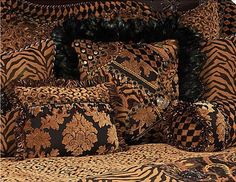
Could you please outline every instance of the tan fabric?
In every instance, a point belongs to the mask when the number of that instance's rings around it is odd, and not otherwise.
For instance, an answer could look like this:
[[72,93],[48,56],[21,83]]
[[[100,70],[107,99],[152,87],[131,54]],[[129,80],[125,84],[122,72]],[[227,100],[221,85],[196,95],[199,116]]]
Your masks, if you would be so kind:
[[181,16],[180,23],[184,25],[185,26],[190,27],[194,30],[201,34],[204,38],[205,39],[214,39],[219,37],[220,29],[220,19],[218,11],[218,4],[216,0],[209,0],[209,1],[200,5],[194,9],[192,10],[187,11],[186,13]]
[[[218,154],[226,155],[230,153],[236,153],[236,147],[219,153],[196,153],[186,152],[175,148],[165,144],[144,144],[146,145],[133,146],[126,152],[122,152],[114,154],[103,155],[82,157],[75,157],[53,158],[29,159],[17,162],[13,159],[0,159],[1,164],[0,173],[2,177],[1,179],[12,180],[27,181],[25,180],[34,181],[70,181],[78,181],[80,178],[88,176],[102,175],[108,173],[113,173],[124,170],[130,168],[134,166],[138,166],[154,164],[166,164],[172,162],[176,162],[177,160],[186,159],[190,157],[198,157],[202,158]],[[233,162],[235,162],[233,158],[228,161],[229,168]],[[178,171],[174,170],[177,174]],[[226,159],[222,160],[226,162]],[[227,164],[224,165],[227,167]],[[187,165],[188,163],[184,164]]]

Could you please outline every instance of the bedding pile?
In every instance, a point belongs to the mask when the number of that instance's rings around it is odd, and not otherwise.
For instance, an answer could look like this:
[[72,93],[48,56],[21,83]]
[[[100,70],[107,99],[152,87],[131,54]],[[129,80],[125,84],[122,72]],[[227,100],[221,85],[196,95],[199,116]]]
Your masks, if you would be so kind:
[[96,1],[49,5],[44,5],[25,0],[2,0],[1,5],[1,58],[0,63],[1,95],[0,168],[1,178],[5,181],[203,181],[236,181],[236,42],[236,5],[230,1],[208,0],[185,12],[178,9],[178,3],[169,2],[163,9],[157,11],[145,3],[136,1]]

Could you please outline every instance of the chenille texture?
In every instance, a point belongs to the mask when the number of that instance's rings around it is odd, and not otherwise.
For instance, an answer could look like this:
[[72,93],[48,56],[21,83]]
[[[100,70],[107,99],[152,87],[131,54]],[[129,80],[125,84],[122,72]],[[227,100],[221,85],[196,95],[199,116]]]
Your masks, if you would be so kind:
[[20,160],[27,158],[58,156],[77,156],[97,154],[103,154],[117,151],[119,147],[119,142],[115,126],[112,122],[111,118],[112,110],[109,104],[110,102],[110,94],[113,86],[110,84],[102,84],[95,87],[85,88],[44,87],[15,87],[15,100],[19,102],[19,108],[20,116],[16,120],[16,144],[17,148],[16,153],[16,159]]

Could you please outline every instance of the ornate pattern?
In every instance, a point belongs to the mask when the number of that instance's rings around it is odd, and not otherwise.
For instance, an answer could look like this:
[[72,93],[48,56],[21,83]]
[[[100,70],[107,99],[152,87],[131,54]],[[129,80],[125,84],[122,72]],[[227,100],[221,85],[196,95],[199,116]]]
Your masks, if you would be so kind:
[[78,156],[96,154],[103,154],[108,152],[117,151],[119,144],[116,129],[111,120],[110,115],[112,111],[109,105],[110,101],[110,84],[97,85],[98,86],[85,89],[81,88],[69,88],[71,89],[60,87],[16,87],[15,92],[15,96],[18,102],[24,106],[20,109],[21,115],[19,119],[16,119],[16,131],[17,159],[23,159],[29,157],[65,156],[70,155]]
[[[42,181],[77,181],[81,180],[88,181],[103,179],[106,180],[110,179],[122,181],[129,180],[142,181],[146,179],[161,181],[166,181],[166,179],[174,179],[177,181],[200,181],[201,179],[204,181],[215,181],[224,179],[229,181],[233,181],[235,166],[235,158],[236,148],[232,148],[218,153],[206,153],[188,152],[177,149],[166,144],[147,144],[145,145],[131,146],[128,151],[111,154],[82,157],[57,157],[41,158],[27,159],[23,161],[16,161],[11,158],[0,158],[1,166],[0,171],[2,180],[9,180],[36,181],[39,179]],[[124,175],[125,172],[128,175]]]
[[[228,135],[230,130],[232,135],[234,136],[233,132],[235,131],[232,127],[234,122],[230,122],[226,116],[226,112],[222,111],[222,108],[215,103],[203,102],[196,102],[192,104],[187,102],[173,101],[169,106],[165,113],[162,121],[155,122],[151,125],[144,131],[135,138],[133,138],[131,143],[138,143],[163,142],[168,143],[179,148],[190,151],[217,151],[222,150],[226,148],[228,139],[233,137]],[[228,145],[229,147],[234,145]]]
[[139,118],[135,117],[135,122],[131,122],[130,118],[130,111],[141,104],[152,104],[156,106],[156,112],[161,113],[166,109],[171,99],[175,99],[178,98],[178,91],[177,62],[178,64],[177,55],[177,45],[175,41],[168,40],[161,43],[145,44],[139,45],[135,44],[123,45],[124,48],[121,50],[121,54],[117,55],[116,59],[112,61],[108,60],[109,63],[89,73],[86,79],[91,80],[102,77],[111,82],[116,84],[118,94],[112,105],[116,113],[116,122],[122,136],[125,136],[127,143],[132,135],[137,134],[148,126],[148,123],[144,124],[143,118]]
[[181,16],[180,21],[184,26],[190,27],[194,30],[200,33],[204,38],[209,40],[212,39],[219,38],[220,32],[220,19],[218,11],[218,2],[215,0],[209,0],[209,1],[200,5],[194,9],[188,11]]

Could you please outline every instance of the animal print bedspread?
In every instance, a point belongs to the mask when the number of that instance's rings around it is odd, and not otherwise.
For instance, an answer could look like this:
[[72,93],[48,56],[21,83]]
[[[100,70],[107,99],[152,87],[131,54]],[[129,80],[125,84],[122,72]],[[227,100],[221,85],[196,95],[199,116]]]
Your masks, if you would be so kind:
[[142,145],[133,146],[127,151],[113,154],[82,157],[69,157],[47,158],[28,159],[23,161],[18,161],[18,162],[11,158],[7,159],[5,158],[0,159],[1,165],[0,172],[2,181],[41,181],[45,182],[52,181],[62,182],[71,181],[149,181],[223,181],[236,181],[236,148],[232,148],[218,153],[198,153],[186,152],[165,144],[146,144]]

